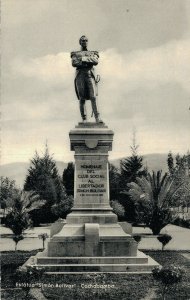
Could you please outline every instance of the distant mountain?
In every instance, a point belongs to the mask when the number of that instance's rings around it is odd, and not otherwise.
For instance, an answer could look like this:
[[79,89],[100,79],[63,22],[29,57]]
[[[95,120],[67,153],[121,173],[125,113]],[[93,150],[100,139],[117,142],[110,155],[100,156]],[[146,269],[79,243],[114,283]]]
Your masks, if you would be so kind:
[[17,162],[15,163],[11,163],[3,165],[1,165],[1,176],[7,177],[13,180],[15,180],[17,186],[21,188],[23,187],[24,180],[26,176],[29,165],[29,163],[21,162]]
[[[162,170],[163,174],[164,173],[168,171],[167,162],[167,154],[146,154],[148,155],[143,155],[143,164],[147,167],[149,172],[152,172],[152,170],[156,171],[158,170]],[[120,167],[120,160],[125,158],[120,158],[122,159],[118,159],[110,161],[110,162],[118,168]]]
[[[28,168],[29,168],[29,163],[21,162],[15,162],[17,163],[13,163],[2,165],[1,168],[1,176],[9,177],[11,179],[16,181],[16,185],[20,187],[21,188],[23,188],[24,181],[26,177]],[[164,172],[162,173],[167,172],[167,154],[148,154],[143,156],[144,165],[146,165],[150,173],[153,170],[158,171],[156,170],[161,170]],[[62,176],[63,170],[67,167],[67,163],[59,161],[57,161],[56,164],[60,175]],[[109,161],[114,165],[119,168],[121,159],[118,159],[114,160]]]
[[143,156],[144,165],[148,166],[147,167],[149,172],[151,172],[153,170],[155,171],[162,170],[163,173],[168,172],[167,160],[168,154],[148,154]]

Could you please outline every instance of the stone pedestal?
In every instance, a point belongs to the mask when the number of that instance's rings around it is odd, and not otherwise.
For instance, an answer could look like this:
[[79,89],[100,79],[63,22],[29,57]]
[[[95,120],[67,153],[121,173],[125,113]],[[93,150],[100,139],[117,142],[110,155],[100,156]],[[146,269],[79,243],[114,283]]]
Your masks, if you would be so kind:
[[118,223],[117,217],[113,212],[109,202],[109,184],[108,161],[108,151],[112,151],[113,131],[109,130],[104,124],[88,123],[79,123],[79,125],[69,133],[71,146],[71,150],[75,152],[75,186],[74,205],[72,211],[66,218],[66,223],[59,232],[53,235],[48,243],[47,249],[43,253],[39,253],[34,259],[37,265],[45,266],[48,273],[86,272],[150,272],[153,267],[157,265],[152,259],[137,250],[137,244],[130,234],[127,234]]

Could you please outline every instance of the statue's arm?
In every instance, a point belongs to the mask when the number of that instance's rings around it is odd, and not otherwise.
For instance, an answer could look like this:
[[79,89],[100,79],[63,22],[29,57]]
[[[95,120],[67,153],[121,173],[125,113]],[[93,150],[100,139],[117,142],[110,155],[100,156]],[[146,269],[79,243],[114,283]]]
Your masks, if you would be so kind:
[[82,62],[84,62],[90,65],[96,65],[98,64],[98,60],[99,56],[97,52],[91,52],[91,53],[87,55],[82,57]]
[[82,57],[71,53],[72,65],[74,67],[78,67],[82,65]]

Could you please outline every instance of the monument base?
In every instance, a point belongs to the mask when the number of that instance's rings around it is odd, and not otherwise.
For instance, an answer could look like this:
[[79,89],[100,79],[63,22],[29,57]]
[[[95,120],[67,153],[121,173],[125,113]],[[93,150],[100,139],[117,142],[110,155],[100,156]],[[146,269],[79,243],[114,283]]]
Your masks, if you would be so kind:
[[123,228],[118,222],[116,214],[113,213],[109,200],[109,176],[108,153],[112,148],[113,133],[105,124],[87,123],[78,123],[80,124],[70,131],[71,150],[75,151],[75,186],[74,205],[72,211],[67,217],[65,222],[61,221],[53,225],[51,232],[51,237],[48,243],[47,248],[44,252],[38,253],[35,257],[31,257],[25,264],[34,265],[44,267],[48,274],[81,273],[90,273],[94,272],[113,273],[150,273],[153,268],[159,264],[155,260],[137,250],[137,242]]
[[43,251],[45,252],[40,252],[35,256],[30,257],[23,266],[24,268],[28,265],[32,266],[36,266],[45,268],[45,273],[50,274],[70,274],[93,273],[119,273],[146,274],[151,274],[154,267],[159,266],[159,264],[149,256],[146,255],[140,251],[137,251],[137,256],[123,256],[93,257],[48,257],[47,251]]
[[118,223],[106,224],[102,225],[98,223],[72,224],[65,224],[65,222],[60,232],[51,237],[48,243],[47,249],[30,258],[23,266],[31,265],[45,268],[45,272],[48,274],[64,274],[87,273],[131,273],[135,274],[146,273],[150,273],[154,267],[159,266],[159,264],[150,257],[137,250],[137,243],[132,237],[132,236],[124,232],[122,228]]

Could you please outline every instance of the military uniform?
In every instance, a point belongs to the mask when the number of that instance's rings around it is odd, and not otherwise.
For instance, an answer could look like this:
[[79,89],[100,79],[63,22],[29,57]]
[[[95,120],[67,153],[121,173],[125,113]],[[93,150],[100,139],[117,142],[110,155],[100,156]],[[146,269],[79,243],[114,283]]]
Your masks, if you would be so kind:
[[76,95],[80,102],[80,108],[81,116],[83,120],[86,120],[85,104],[85,100],[91,100],[92,108],[94,114],[97,121],[99,114],[97,110],[96,101],[96,89],[95,72],[93,66],[98,64],[98,60],[99,56],[97,51],[77,51],[75,52],[71,52],[72,66],[76,67],[75,86]]

